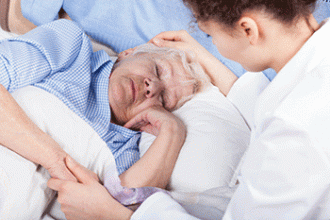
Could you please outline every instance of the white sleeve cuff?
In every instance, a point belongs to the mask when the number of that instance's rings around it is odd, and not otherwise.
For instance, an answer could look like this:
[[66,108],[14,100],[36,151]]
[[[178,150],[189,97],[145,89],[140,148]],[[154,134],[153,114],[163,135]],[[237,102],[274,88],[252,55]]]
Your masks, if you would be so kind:
[[168,195],[164,193],[160,192],[158,192],[149,197],[146,201],[144,201],[141,205],[135,212],[131,218],[131,220],[146,220],[150,219],[165,220],[172,219],[189,220],[193,220],[198,219],[188,214],[183,207],[182,207],[173,199]]

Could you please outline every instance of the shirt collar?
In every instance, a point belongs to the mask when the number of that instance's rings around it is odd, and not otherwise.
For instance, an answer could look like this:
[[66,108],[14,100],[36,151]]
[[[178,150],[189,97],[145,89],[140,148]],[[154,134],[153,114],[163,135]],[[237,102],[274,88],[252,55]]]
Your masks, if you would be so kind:
[[[94,52],[92,58],[91,63],[92,61],[92,72],[96,72],[99,68],[105,64],[110,63],[112,70],[113,64],[113,63],[110,57],[105,51],[101,50],[100,51]],[[109,74],[110,76],[110,73]]]

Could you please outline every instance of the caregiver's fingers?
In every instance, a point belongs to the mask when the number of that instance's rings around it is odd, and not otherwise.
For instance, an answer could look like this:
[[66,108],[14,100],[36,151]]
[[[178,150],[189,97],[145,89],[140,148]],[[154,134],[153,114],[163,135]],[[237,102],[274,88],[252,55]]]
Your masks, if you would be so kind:
[[99,180],[96,174],[81,165],[72,158],[69,156],[67,156],[66,159],[66,164],[68,168],[71,172],[77,179],[78,181],[82,183],[87,184],[91,183],[95,181],[99,181]]
[[57,200],[61,205],[61,210],[65,215],[66,219],[71,220],[108,219],[129,219],[133,212],[123,206],[113,198],[104,186],[99,183],[95,181],[90,184],[86,184],[69,181],[60,180],[52,178],[48,182],[48,187],[58,192],[58,196]]
[[62,191],[66,189],[66,184],[68,184],[73,181],[62,180],[54,178],[52,178],[47,182],[47,186],[51,189],[55,191]]
[[73,174],[70,171],[67,167],[63,159],[63,162],[59,162],[52,166],[48,168],[47,169],[51,177],[59,179],[73,181],[77,181],[77,180]]
[[165,47],[179,49],[183,49],[180,41],[169,41],[158,38],[154,38],[151,40],[151,44],[152,43],[158,47]]
[[185,41],[190,36],[187,31],[183,30],[178,30],[180,31],[170,31],[162,32],[150,40],[150,42],[152,42],[156,39],[159,39],[167,41]]
[[188,54],[192,53],[196,55],[201,53],[205,53],[204,49],[187,31],[183,30],[181,31],[173,31],[163,32],[159,34],[152,39],[151,38],[150,42],[159,47],[166,47],[178,49],[184,51]]

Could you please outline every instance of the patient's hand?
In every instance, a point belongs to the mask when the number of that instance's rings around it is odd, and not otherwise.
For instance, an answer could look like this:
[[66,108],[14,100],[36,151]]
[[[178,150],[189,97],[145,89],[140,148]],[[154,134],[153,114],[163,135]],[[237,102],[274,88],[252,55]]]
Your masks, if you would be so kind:
[[125,125],[124,127],[138,129],[148,132],[157,136],[157,137],[143,157],[139,160],[131,167],[126,171],[120,175],[122,185],[131,188],[150,186],[165,188],[168,183],[181,148],[184,143],[186,135],[186,128],[182,121],[172,114],[161,107],[154,107],[141,112]]
[[186,131],[185,127],[182,121],[175,116],[175,115],[161,107],[155,107],[157,106],[150,108],[140,113],[133,118],[128,122],[126,123],[124,127],[132,129],[144,131],[153,135],[158,136],[161,130],[165,130],[167,128],[171,128],[176,127],[178,132],[180,132],[180,136],[185,137]]

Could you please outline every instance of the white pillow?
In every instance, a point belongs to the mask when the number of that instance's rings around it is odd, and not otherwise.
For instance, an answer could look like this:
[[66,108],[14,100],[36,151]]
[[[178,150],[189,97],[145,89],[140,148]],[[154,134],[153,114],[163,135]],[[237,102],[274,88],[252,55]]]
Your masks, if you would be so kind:
[[[250,131],[244,120],[240,114],[227,98],[223,96],[215,86],[211,86],[209,89],[197,95],[174,113],[176,115],[183,120],[187,127],[187,136],[186,141],[181,151],[170,181],[169,190],[179,192],[202,192],[209,189],[218,187],[231,186],[235,185],[237,179],[235,173],[241,159],[249,143],[250,135]],[[141,156],[145,153],[155,138],[154,136],[147,133],[143,133],[141,138],[140,147],[140,152]]]

